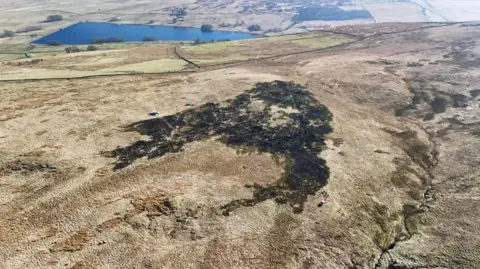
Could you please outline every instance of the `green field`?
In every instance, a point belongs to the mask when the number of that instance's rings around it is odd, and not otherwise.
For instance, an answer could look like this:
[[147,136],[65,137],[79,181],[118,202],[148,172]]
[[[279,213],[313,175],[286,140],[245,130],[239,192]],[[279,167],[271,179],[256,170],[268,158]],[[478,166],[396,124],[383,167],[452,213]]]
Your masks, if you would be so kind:
[[353,41],[353,38],[343,35],[321,32],[311,32],[304,34],[277,36],[246,40],[214,43],[186,46],[182,47],[185,54],[184,56],[189,59],[198,64],[206,64],[204,65],[241,61],[294,53],[316,49],[322,49]]

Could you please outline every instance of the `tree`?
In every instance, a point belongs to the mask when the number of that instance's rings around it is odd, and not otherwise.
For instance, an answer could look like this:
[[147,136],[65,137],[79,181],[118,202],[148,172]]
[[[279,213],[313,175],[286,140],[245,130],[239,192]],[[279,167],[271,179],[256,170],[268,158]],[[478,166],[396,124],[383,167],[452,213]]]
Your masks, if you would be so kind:
[[98,47],[97,47],[93,45],[88,45],[86,51],[94,51],[98,50]]
[[60,46],[61,44],[61,42],[56,40],[51,40],[47,42],[47,45],[50,46]]
[[24,27],[26,28],[22,28],[16,31],[18,33],[22,33],[35,31],[43,29],[42,28],[42,27],[38,25],[32,25],[28,26]]
[[96,38],[92,38],[92,44],[110,43],[113,43],[124,42],[124,39],[121,37],[94,37]]
[[143,39],[144,42],[148,42],[157,41],[157,39],[155,37],[151,36],[145,36]]
[[213,26],[210,24],[203,24],[200,29],[201,29],[202,32],[212,32],[213,30]]
[[276,33],[281,32],[284,30],[281,28],[271,28],[273,29],[269,29],[264,32],[266,33]]
[[178,9],[175,14],[176,17],[179,18],[183,17],[187,15],[187,12],[185,8],[181,8],[183,9]]
[[81,52],[81,49],[75,46],[71,46],[73,47],[69,47],[65,48],[66,53],[74,53]]
[[260,31],[261,29],[261,27],[257,24],[252,25],[248,26],[248,30],[251,31]]
[[201,44],[201,40],[198,38],[195,39],[193,44],[196,45]]
[[63,16],[61,15],[49,15],[46,20],[46,22],[50,22],[59,21],[63,20]]
[[219,25],[219,27],[226,28],[232,27],[232,24],[228,23],[223,23]]

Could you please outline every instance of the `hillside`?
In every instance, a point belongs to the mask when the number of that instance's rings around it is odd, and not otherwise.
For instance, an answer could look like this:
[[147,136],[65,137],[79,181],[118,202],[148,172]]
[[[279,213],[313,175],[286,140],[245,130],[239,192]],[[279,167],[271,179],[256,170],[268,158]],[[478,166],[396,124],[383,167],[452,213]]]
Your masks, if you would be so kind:
[[[127,0],[115,0],[99,2],[91,0],[71,1],[45,0],[37,3],[24,0],[15,1],[7,0],[0,0],[0,37],[3,29],[17,32],[13,38],[0,38],[0,44],[10,44],[27,41],[31,41],[80,21],[101,22],[110,22],[120,24],[136,24],[198,27],[207,23],[213,25],[214,29],[248,32],[249,26],[256,25],[260,27],[257,32],[273,35],[281,33],[294,33],[337,27],[343,25],[400,22],[457,22],[478,20],[480,16],[480,2],[467,0],[400,0],[396,1],[388,0],[290,0],[286,1],[258,0],[241,1],[237,0],[195,0],[163,1],[145,0],[141,1]],[[47,16],[61,16],[62,20],[46,22]]]
[[[480,172],[480,29],[476,23],[388,23],[337,27],[328,32],[316,31],[296,35],[199,45],[166,43],[106,45],[97,51],[74,53],[43,51],[28,59],[4,58],[0,63],[0,217],[0,268],[350,268],[480,268],[479,180]],[[329,194],[327,204],[318,207],[325,191]],[[155,110],[160,114],[153,116],[147,115]]]

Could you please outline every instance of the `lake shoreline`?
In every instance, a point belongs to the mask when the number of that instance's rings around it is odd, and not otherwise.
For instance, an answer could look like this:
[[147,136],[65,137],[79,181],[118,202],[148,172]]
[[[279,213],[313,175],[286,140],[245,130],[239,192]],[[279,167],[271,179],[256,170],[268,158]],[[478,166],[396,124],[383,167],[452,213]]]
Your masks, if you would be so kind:
[[83,45],[94,44],[91,39],[98,38],[103,38],[114,37],[122,39],[124,42],[113,42],[111,43],[136,42],[147,42],[142,39],[151,36],[158,41],[165,41],[190,42],[200,38],[200,41],[223,40],[240,40],[258,38],[264,37],[262,35],[251,33],[236,31],[214,30],[210,32],[202,32],[199,28],[183,26],[158,25],[150,24],[128,24],[101,22],[78,22],[41,37],[29,43],[39,45],[47,45],[52,41],[58,41],[63,45]]

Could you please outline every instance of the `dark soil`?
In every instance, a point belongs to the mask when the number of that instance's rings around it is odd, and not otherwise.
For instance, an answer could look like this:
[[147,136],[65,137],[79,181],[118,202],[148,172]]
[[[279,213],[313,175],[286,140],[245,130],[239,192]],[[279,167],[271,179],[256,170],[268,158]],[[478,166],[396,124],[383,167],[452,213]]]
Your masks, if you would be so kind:
[[53,165],[46,163],[38,163],[19,160],[15,160],[15,161],[5,164],[2,166],[0,166],[0,174],[4,174],[7,175],[13,172],[19,172],[24,175],[29,174],[36,172],[57,172],[57,167]]
[[[412,114],[416,114],[425,120],[429,120],[433,119],[435,114],[443,114],[448,108],[453,107],[453,108],[466,107],[470,101],[473,101],[473,98],[461,94],[457,94],[440,91],[429,83],[429,78],[425,78],[418,76],[412,79],[405,79],[409,88],[413,95],[412,98],[411,103],[403,107],[399,108],[395,111],[396,116],[408,116]],[[437,77],[436,80],[449,83],[448,78],[442,77],[444,78]]]
[[376,61],[367,61],[367,63],[371,64],[375,64],[392,65],[396,65],[400,64],[400,62],[392,60],[384,59],[380,59]]
[[477,90],[471,90],[470,93],[473,98],[475,98],[479,96],[480,96],[480,89],[475,89]]
[[[252,206],[269,199],[273,199],[279,203],[288,203],[293,207],[295,212],[299,213],[303,211],[303,205],[309,195],[313,195],[326,184],[329,176],[329,170],[324,160],[318,157],[324,145],[325,135],[332,131],[330,124],[332,116],[329,110],[312,97],[310,93],[301,86],[290,82],[275,81],[268,83],[258,83],[256,87],[227,101],[227,105],[221,105],[217,103],[207,103],[198,107],[189,109],[173,115],[137,122],[126,127],[126,131],[134,131],[150,136],[150,141],[140,140],[128,146],[105,153],[108,157],[117,157],[114,169],[121,169],[128,166],[141,157],[155,158],[160,157],[168,153],[180,152],[187,143],[219,136],[219,140],[229,146],[246,150],[271,153],[275,156],[283,156],[286,160],[285,171],[282,177],[275,184],[264,186],[256,184],[250,187],[253,191],[253,199],[245,199],[235,200],[221,207],[225,215],[239,207],[246,206]],[[290,107],[296,109],[298,113],[282,113],[285,120],[283,124],[273,126],[269,123],[272,119],[272,105],[285,108]],[[264,104],[264,110],[253,110],[250,105],[255,100],[261,100]]]

